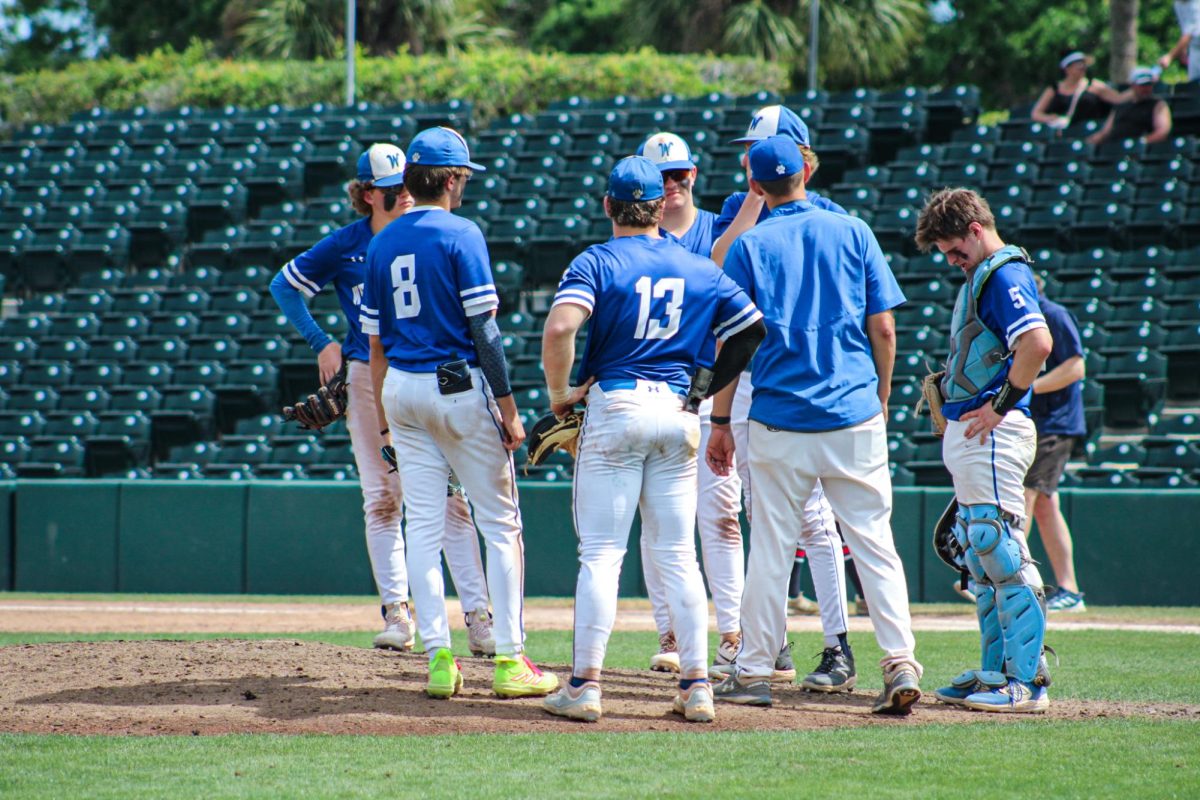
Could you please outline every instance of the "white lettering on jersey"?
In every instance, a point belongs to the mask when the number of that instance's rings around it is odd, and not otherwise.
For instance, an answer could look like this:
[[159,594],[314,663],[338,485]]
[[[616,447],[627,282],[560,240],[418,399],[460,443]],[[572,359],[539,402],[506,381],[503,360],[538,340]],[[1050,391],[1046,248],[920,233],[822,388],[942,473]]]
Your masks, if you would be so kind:
[[[639,339],[670,339],[679,331],[685,286],[684,278],[663,278],[652,284],[651,279],[647,276],[642,276],[634,285],[639,297],[639,316],[633,337]],[[652,299],[667,297],[665,325],[662,319],[650,319],[650,310]]]
[[391,264],[391,272],[392,284],[394,288],[393,297],[396,319],[402,319],[416,317],[421,312],[421,303],[416,283],[415,268],[415,256],[407,254],[396,257]]

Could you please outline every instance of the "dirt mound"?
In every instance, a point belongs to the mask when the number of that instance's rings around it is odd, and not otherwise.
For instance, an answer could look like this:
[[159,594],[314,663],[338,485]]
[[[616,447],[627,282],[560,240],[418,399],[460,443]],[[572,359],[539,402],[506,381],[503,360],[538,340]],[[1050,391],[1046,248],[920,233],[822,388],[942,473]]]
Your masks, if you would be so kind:
[[[772,710],[719,705],[717,722],[709,726],[691,725],[669,712],[674,682],[656,673],[614,670],[605,674],[605,718],[597,725],[581,724],[545,715],[536,699],[503,700],[490,693],[491,662],[462,658],[466,689],[449,702],[431,699],[424,694],[426,657],[289,640],[213,640],[197,642],[132,641],[25,645],[0,647],[0,728],[4,732],[156,735],[160,734],[303,733],[415,735],[486,732],[685,731],[842,728],[866,725],[904,725],[979,720],[981,715],[923,701],[909,718],[880,718],[869,714],[872,695],[824,696],[805,692],[795,685],[777,688]],[[1200,707],[1055,701],[1050,716],[1074,719],[1111,715],[1198,715]],[[566,667],[554,667],[561,679],[567,675]]]

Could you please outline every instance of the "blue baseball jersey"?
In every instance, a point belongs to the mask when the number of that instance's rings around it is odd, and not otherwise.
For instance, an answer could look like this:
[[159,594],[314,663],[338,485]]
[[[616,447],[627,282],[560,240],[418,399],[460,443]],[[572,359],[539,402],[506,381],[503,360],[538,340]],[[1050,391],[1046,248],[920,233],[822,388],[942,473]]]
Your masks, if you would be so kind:
[[[714,241],[726,232],[744,203],[748,193],[744,192],[736,192],[725,199],[721,212],[714,224],[712,236]],[[846,210],[838,204],[809,189],[807,193],[807,199],[814,207],[842,214],[847,214]],[[769,210],[764,203],[757,222],[761,222],[769,216]]]
[[[1019,336],[1032,329],[1048,327],[1039,305],[1038,293],[1031,269],[1022,261],[1010,261],[997,269],[987,280],[977,301],[979,320],[1011,350]],[[947,403],[942,407],[946,419],[957,420],[964,414],[980,407],[993,398],[1007,378],[1012,362],[1011,354],[1000,371],[979,394],[965,401]],[[1029,415],[1030,391],[1017,404],[1016,408]]]
[[726,257],[725,272],[743,287],[764,316],[768,333],[754,358],[754,388],[749,418],[765,425],[788,431],[815,432],[842,429],[865,421],[883,411],[877,395],[878,378],[866,329],[866,317],[898,307],[906,300],[870,228],[861,219],[817,208],[806,200],[779,205],[768,218],[737,238]]
[[369,218],[364,218],[332,232],[308,250],[286,263],[279,271],[288,284],[310,299],[331,282],[349,327],[342,346],[343,358],[364,361],[369,360],[369,347],[360,323],[360,311],[366,268],[366,254],[373,237]]
[[[682,237],[673,237],[688,251],[698,255],[706,257],[710,256],[712,249],[712,244],[716,237],[713,233],[714,225],[717,218],[714,213],[700,209],[698,209],[694,223]],[[664,235],[671,235],[664,231]]]
[[[1076,381],[1070,385],[1054,392],[1032,395],[1029,408],[1039,434],[1074,436],[1085,436],[1087,432],[1082,395],[1082,381]],[[1045,364],[1044,371],[1050,371],[1071,358],[1085,356],[1076,321],[1069,310],[1040,296],[1039,304],[1053,339],[1052,351]]]
[[433,372],[439,364],[461,357],[475,367],[479,365],[467,317],[494,311],[499,305],[491,271],[489,255],[482,231],[474,222],[451,214],[440,207],[418,206],[383,229],[371,243],[367,253],[367,275],[361,308],[362,329],[367,335],[378,335],[392,367],[409,372]]
[[587,343],[578,376],[579,383],[592,376],[599,381],[614,379],[639,379],[664,382],[686,390],[703,344],[712,336],[721,341],[747,328],[762,316],[744,292],[709,259],[686,251],[675,239],[644,236],[619,237],[588,248],[571,262],[558,288],[554,304],[569,303],[584,307],[590,314]]

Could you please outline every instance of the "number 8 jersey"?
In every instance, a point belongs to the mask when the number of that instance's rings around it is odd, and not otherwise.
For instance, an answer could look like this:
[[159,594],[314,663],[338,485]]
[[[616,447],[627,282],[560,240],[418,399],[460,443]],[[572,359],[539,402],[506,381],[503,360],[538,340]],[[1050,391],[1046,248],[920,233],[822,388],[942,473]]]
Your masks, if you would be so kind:
[[495,290],[486,243],[478,225],[435,206],[416,206],[384,228],[371,242],[367,252],[367,273],[360,310],[363,333],[379,336],[390,365],[406,372],[433,372],[440,363],[463,357],[472,366],[479,365],[467,318],[498,309],[499,301]]
[[572,261],[558,287],[554,304],[570,303],[584,307],[590,314],[587,344],[577,380],[639,379],[665,382],[685,390],[707,336],[712,335],[721,341],[753,324],[762,315],[738,285],[725,275],[711,260],[693,254],[672,239],[643,236],[618,237],[587,249]]

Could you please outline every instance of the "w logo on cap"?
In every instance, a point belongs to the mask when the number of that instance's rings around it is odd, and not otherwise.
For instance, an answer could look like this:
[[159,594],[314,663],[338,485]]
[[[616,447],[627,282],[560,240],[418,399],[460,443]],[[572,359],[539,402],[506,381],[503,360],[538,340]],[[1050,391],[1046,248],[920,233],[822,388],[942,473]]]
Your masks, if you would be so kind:
[[753,117],[752,121],[749,127],[751,131],[755,130],[760,123],[764,120],[764,116],[760,114]]
[[399,168],[400,164],[400,157],[399,153],[390,153],[386,156],[389,163],[392,168]]
[[669,141],[660,141],[658,144],[660,152],[660,157],[664,158],[669,156],[673,145],[673,143]]

